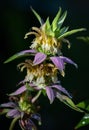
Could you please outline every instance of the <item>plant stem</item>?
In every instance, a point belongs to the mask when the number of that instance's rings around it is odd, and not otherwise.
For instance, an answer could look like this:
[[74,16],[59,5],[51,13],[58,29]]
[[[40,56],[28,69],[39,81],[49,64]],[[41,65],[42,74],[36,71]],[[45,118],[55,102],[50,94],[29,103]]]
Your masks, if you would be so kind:
[[9,130],[13,130],[14,127],[16,122],[20,117],[17,117],[13,119],[10,125]]

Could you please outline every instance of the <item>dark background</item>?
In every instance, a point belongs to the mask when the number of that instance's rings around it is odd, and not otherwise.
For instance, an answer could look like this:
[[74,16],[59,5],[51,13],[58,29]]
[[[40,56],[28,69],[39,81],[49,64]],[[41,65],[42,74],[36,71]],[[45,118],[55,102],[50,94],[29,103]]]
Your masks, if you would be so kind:
[[[66,88],[73,96],[73,100],[77,103],[82,100],[85,99],[89,99],[89,75],[88,77],[89,69],[89,44],[83,42],[75,38],[78,36],[89,36],[89,7],[88,0],[66,0],[13,0],[1,0],[0,3],[0,72],[1,76],[0,87],[0,103],[6,102],[7,98],[6,93],[10,93],[16,89],[16,84],[21,80],[24,78],[24,74],[19,72],[16,66],[20,61],[21,60],[17,60],[7,64],[3,64],[3,63],[7,58],[16,53],[22,50],[27,49],[30,44],[32,39],[30,38],[26,40],[24,40],[24,35],[29,31],[32,26],[40,26],[39,22],[37,20],[33,14],[30,8],[31,6],[41,15],[44,20],[44,22],[49,15],[50,17],[50,21],[53,19],[57,12],[59,7],[63,7],[62,8],[63,11],[67,10],[68,14],[66,19],[64,23],[64,25],[69,26],[70,26],[70,29],[85,27],[88,30],[85,32],[81,32],[77,34],[75,34],[69,37],[68,38],[72,44],[72,46],[70,50],[69,51],[65,45],[63,48],[63,53],[64,55],[69,57],[77,63],[79,67],[77,71],[73,66],[69,65],[67,65],[66,70],[66,74],[65,78],[61,78],[61,82],[62,86]],[[80,113],[70,109],[70,108],[66,106],[57,100],[51,105],[49,105],[48,99],[44,99],[44,97],[41,97],[42,107],[41,111],[42,117],[42,126],[38,128],[40,129],[38,130],[74,130],[74,126],[76,125],[83,115]],[[9,126],[11,120],[6,120],[8,119],[3,116],[1,117],[0,118],[0,130],[3,129],[8,130]],[[85,126],[87,127],[80,128],[80,130],[88,130],[89,126]],[[16,128],[16,130],[18,129],[20,128]]]

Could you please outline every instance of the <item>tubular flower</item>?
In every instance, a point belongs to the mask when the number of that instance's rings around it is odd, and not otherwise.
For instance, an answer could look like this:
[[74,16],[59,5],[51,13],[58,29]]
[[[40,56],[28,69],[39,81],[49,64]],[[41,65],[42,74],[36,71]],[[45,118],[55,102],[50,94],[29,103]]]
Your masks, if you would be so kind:
[[5,114],[6,113],[6,116],[9,118],[13,118],[13,121],[12,122],[9,130],[12,130],[15,124],[14,124],[18,119],[19,123],[20,127],[21,125],[22,130],[37,130],[35,125],[32,120],[32,119],[36,119],[40,124],[41,122],[41,118],[40,116],[36,111],[35,105],[30,102],[30,100],[27,101],[26,98],[26,96],[25,98],[22,94],[22,96],[18,98],[19,97],[14,96],[10,96],[9,100],[10,100],[9,102],[1,104],[1,105],[0,107],[5,109],[2,110],[2,112],[5,111],[5,113],[2,114]]
[[41,28],[33,27],[32,28],[33,31],[26,34],[25,37],[26,39],[27,35],[31,35],[31,34],[35,35],[36,38],[31,42],[33,43],[30,47],[30,48],[35,49],[38,51],[40,51],[48,55],[52,54],[53,55],[57,54],[59,49],[61,49],[61,42],[58,41],[57,38],[56,38],[52,36],[47,35],[45,31],[44,32],[46,25],[45,23]]
[[34,102],[37,100],[41,93],[43,93],[48,96],[48,97],[50,101],[50,103],[52,103],[57,95],[55,94],[60,93],[62,95],[63,93],[69,97],[71,97],[70,95],[65,88],[64,88],[60,85],[60,81],[59,81],[57,76],[58,70],[55,66],[54,64],[48,63],[42,63],[35,66],[34,65],[32,61],[30,60],[26,60],[25,62],[18,65],[18,66],[21,70],[22,72],[25,67],[27,71],[27,74],[25,78],[22,82],[22,84],[25,84],[22,86],[14,92],[11,94],[9,95],[15,96],[24,92],[28,90],[28,91],[30,90],[31,91],[35,90],[37,92],[36,97],[35,95],[31,101]]
[[31,83],[32,82],[34,84],[40,86],[38,87],[42,86],[46,86],[48,84],[54,83],[58,82],[57,76],[58,70],[56,66],[55,68],[55,65],[51,63],[43,63],[36,65],[35,66],[31,60],[27,60],[23,63],[21,63],[17,66],[21,69],[22,72],[25,67],[27,71],[27,74],[25,78],[25,82],[30,82]]

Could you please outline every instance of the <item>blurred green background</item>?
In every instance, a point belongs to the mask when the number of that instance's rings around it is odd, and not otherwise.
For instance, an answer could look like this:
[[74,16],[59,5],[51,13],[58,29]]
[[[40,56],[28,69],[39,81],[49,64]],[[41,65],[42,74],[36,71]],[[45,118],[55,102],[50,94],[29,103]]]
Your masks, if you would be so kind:
[[[66,70],[66,74],[65,78],[61,78],[61,82],[62,86],[66,88],[73,96],[73,99],[75,103],[77,103],[82,100],[87,99],[89,99],[89,75],[88,77],[89,69],[89,44],[83,42],[83,41],[76,39],[76,37],[81,36],[89,36],[89,4],[88,0],[34,0],[1,0],[0,3],[0,57],[1,55],[0,62],[1,83],[0,88],[0,103],[6,102],[7,98],[6,93],[10,93],[16,89],[16,85],[19,81],[23,79],[25,74],[18,71],[16,65],[22,60],[16,60],[12,62],[7,64],[3,64],[3,63],[7,58],[20,51],[26,49],[30,46],[32,39],[32,37],[28,39],[24,40],[24,35],[30,30],[32,26],[40,26],[39,22],[37,20],[33,14],[30,8],[31,6],[41,15],[44,20],[44,22],[49,15],[51,21],[53,19],[57,12],[59,7],[63,7],[62,8],[63,11],[67,10],[68,14],[64,24],[65,25],[70,27],[69,29],[81,28],[82,27],[87,28],[87,30],[88,31],[75,34],[67,38],[70,40],[70,41],[72,45],[70,50],[69,51],[65,45],[64,45],[63,49],[63,53],[66,57],[67,56],[73,60],[78,64],[79,68],[76,70],[73,66],[69,65],[67,65]],[[83,115],[80,113],[74,111],[69,108],[57,100],[51,105],[50,106],[48,100],[41,96],[42,107],[41,111],[42,117],[42,126],[38,128],[40,129],[38,130],[74,130],[74,126],[76,125]],[[8,130],[9,126],[9,124],[11,120],[7,120],[3,115],[1,118],[0,116],[0,129],[2,128],[6,130],[7,129]],[[80,130],[88,130],[89,126],[87,126],[83,128],[80,128]],[[20,129],[16,126],[16,130]]]

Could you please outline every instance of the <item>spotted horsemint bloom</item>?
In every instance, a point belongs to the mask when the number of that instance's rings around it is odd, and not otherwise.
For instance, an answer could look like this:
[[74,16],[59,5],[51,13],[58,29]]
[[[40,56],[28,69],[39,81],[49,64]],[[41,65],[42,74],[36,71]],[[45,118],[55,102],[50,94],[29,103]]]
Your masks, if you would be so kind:
[[57,94],[57,93],[68,95],[66,96],[71,97],[70,95],[65,88],[63,88],[60,84],[60,82],[57,75],[59,71],[58,70],[58,69],[54,64],[50,63],[43,63],[35,65],[33,63],[31,60],[26,60],[25,62],[18,65],[18,66],[21,70],[22,72],[24,68],[25,69],[27,70],[27,74],[25,78],[22,82],[23,86],[11,94],[9,94],[13,96],[23,93],[25,91],[30,91],[34,90],[37,93],[36,96],[33,97],[31,101],[34,102],[37,100],[41,93],[43,93],[48,96],[48,97],[50,101],[51,104],[54,100]]
[[56,16],[53,20],[51,24],[50,25],[49,16],[46,21],[47,22],[43,22],[43,21],[37,12],[33,9],[32,10],[35,15],[40,23],[41,24],[40,28],[36,27],[32,27],[32,31],[27,33],[25,36],[25,40],[29,35],[33,35],[31,34],[35,35],[35,37],[33,41],[32,42],[32,46],[31,44],[30,48],[35,49],[38,51],[42,52],[48,55],[54,55],[58,54],[59,56],[61,53],[61,49],[63,41],[64,42],[68,43],[68,47],[70,47],[70,44],[68,40],[64,38],[75,33],[81,31],[85,30],[84,28],[71,30],[72,31],[68,31],[69,27],[62,27],[62,25],[67,15],[67,11],[66,11],[61,15],[62,10],[60,9],[62,8],[60,8]]
[[23,69],[26,69],[27,73],[27,74],[24,81],[27,82],[33,83],[35,85],[39,85],[39,88],[46,86],[48,84],[55,83],[59,82],[58,81],[57,77],[58,69],[54,64],[50,63],[46,63],[42,62],[41,64],[37,64],[39,61],[36,62],[36,65],[33,64],[35,63],[31,61],[33,60],[27,60],[24,62],[19,64],[18,66],[21,71],[23,71]]
[[10,96],[9,100],[10,100],[9,102],[1,104],[0,107],[4,109],[0,109],[2,110],[0,113],[1,114],[5,114],[6,112],[6,116],[9,118],[12,118],[13,119],[11,124],[9,130],[12,130],[14,126],[16,121],[18,120],[19,122],[19,124],[22,129],[23,130],[37,130],[37,129],[33,121],[32,121],[33,119],[37,120],[40,125],[41,121],[41,118],[39,114],[37,112],[37,107],[35,107],[35,105],[31,103],[29,97],[28,98],[27,96],[28,100],[26,100],[26,95],[23,94],[22,97],[20,94],[20,97],[12,96]]
[[[31,8],[33,12],[37,18],[40,23],[41,27],[32,27],[32,31],[28,32],[25,36],[25,40],[29,35],[35,35],[35,37],[32,42],[30,49],[26,50],[24,50],[12,56],[3,63],[7,63],[17,58],[23,57],[27,57],[25,61],[21,63],[17,66],[21,69],[22,72],[25,68],[26,70],[26,74],[25,79],[21,82],[20,83],[21,87],[14,92],[9,95],[12,96],[19,96],[24,94],[25,93],[29,93],[28,98],[31,94],[33,96],[32,97],[29,103],[28,101],[21,97],[18,101],[12,102],[11,100],[9,103],[9,108],[7,105],[8,103],[0,105],[2,106],[0,107],[6,107],[9,109],[5,109],[2,113],[6,112],[8,116],[17,119],[19,118],[19,123],[22,129],[25,130],[36,130],[36,128],[34,124],[31,119],[33,118],[38,120],[39,121],[40,121],[40,117],[35,111],[33,107],[35,102],[36,102],[41,93],[42,93],[46,96],[47,96],[51,104],[54,101],[55,97],[57,98],[64,103],[74,109],[76,109],[76,107],[72,101],[71,102],[71,97],[67,90],[60,85],[60,78],[59,80],[58,75],[59,71],[62,76],[65,76],[65,67],[66,63],[74,64],[73,65],[77,68],[77,64],[75,63],[70,59],[64,56],[63,55],[61,51],[62,45],[65,41],[67,43],[69,48],[70,48],[70,42],[65,38],[68,36],[78,32],[83,31],[86,29],[84,28],[76,29],[69,31],[68,32],[69,27],[62,27],[64,21],[67,15],[67,11],[65,11],[62,15],[62,11],[60,7],[59,10],[52,22],[51,24],[48,16],[47,21],[43,22],[43,21],[39,15],[35,10]],[[32,92],[36,93],[34,97],[32,94]],[[13,103],[14,107],[11,106],[11,103]]]
[[41,52],[47,55],[47,57],[53,56],[57,55],[58,56],[62,55],[61,49],[62,45],[64,42],[68,43],[68,47],[70,48],[70,42],[65,38],[68,36],[78,32],[86,30],[85,28],[76,29],[69,31],[68,32],[69,27],[62,27],[64,21],[67,15],[67,11],[66,10],[63,14],[61,13],[62,11],[60,7],[59,10],[52,22],[53,23],[50,23],[49,18],[49,16],[45,22],[44,23],[40,16],[35,10],[31,8],[33,12],[37,18],[40,23],[41,26],[39,28],[37,27],[32,27],[32,31],[31,31],[27,33],[26,32],[25,39],[30,35],[35,35],[35,37],[33,41],[32,40],[32,45],[29,47],[32,49],[28,50],[25,50],[18,53],[12,56],[3,63],[7,63],[17,58],[19,58],[25,56],[30,56],[34,55],[38,52]]

